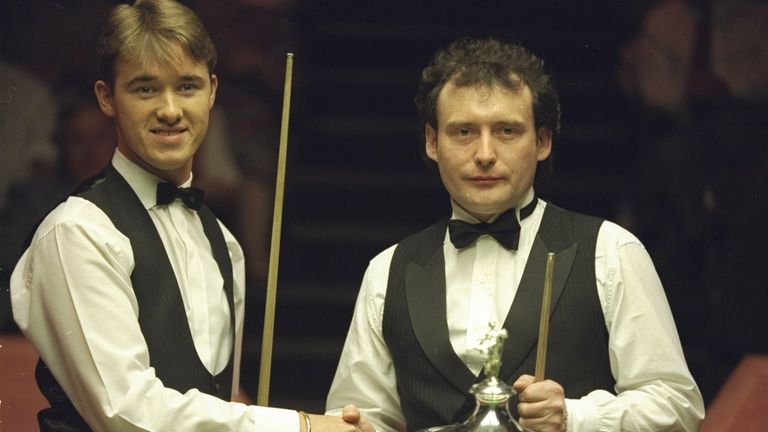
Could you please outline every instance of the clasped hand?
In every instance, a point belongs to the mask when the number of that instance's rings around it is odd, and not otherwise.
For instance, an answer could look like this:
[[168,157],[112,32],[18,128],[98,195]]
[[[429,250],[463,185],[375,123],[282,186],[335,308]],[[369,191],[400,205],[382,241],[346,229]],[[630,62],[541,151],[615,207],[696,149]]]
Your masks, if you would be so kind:
[[[373,424],[367,421],[367,419],[361,415],[360,411],[353,405],[348,405],[343,408],[342,417],[318,415],[309,415],[311,422],[312,432],[375,432],[375,428]],[[302,427],[302,432],[306,432],[304,428]]]

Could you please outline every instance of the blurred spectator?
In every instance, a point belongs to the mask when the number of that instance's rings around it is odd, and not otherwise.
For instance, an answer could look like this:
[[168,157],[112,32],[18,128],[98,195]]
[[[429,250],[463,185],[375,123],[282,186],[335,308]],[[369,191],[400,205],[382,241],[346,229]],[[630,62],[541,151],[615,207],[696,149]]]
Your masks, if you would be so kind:
[[[691,368],[708,400],[745,352],[768,352],[768,336],[756,335],[752,329],[765,328],[768,322],[762,309],[767,302],[768,269],[758,260],[768,239],[764,218],[768,210],[768,125],[762,120],[768,107],[768,4],[762,1],[738,0],[662,0],[653,2],[643,18],[641,28],[622,52],[619,78],[627,94],[642,103],[635,117],[634,145],[646,150],[639,176],[635,208],[638,231],[655,256],[677,318]],[[656,226],[651,221],[664,221]]]
[[[246,275],[250,282],[260,285],[266,282],[274,183],[273,178],[260,170],[246,171],[248,165],[236,159],[234,143],[230,137],[231,125],[223,107],[217,106],[211,112],[208,134],[194,161],[195,184],[207,191],[206,200],[208,206],[215,209],[220,218],[228,223],[242,240],[242,244],[246,258]],[[265,165],[269,162],[277,163],[271,153],[265,152],[262,156],[260,163]],[[255,148],[261,147],[270,143],[255,141]],[[260,152],[254,148],[253,152]]]
[[55,126],[57,111],[57,102],[46,84],[22,68],[0,57],[0,151],[3,155],[0,159],[0,210],[5,206],[4,199],[12,183],[30,178],[42,178],[51,176],[56,157],[56,149],[53,143],[53,130]]
[[768,38],[765,37],[768,32],[768,2],[756,0],[727,1],[721,0],[713,3],[712,48],[712,67],[715,74],[725,82],[732,97],[739,100],[764,100],[768,95]]
[[65,108],[60,117],[56,137],[60,150],[58,177],[61,181],[69,186],[75,186],[90,177],[98,173],[112,157],[116,143],[113,123],[102,113],[93,95],[86,94],[74,98]]
[[[683,0],[661,0],[653,3],[643,16],[638,31],[621,52],[619,78],[625,92],[640,103],[640,109],[634,112],[632,137],[636,140],[634,146],[644,148],[644,152],[638,152],[641,175],[637,176],[635,212],[636,219],[629,223],[637,226],[637,232],[651,249],[666,283],[674,310],[679,311],[691,304],[687,300],[689,288],[693,289],[700,284],[692,275],[700,275],[701,256],[705,217],[705,190],[701,174],[703,149],[690,134],[695,132],[691,110],[692,95],[704,93],[704,89],[695,87],[699,81],[690,78],[704,75],[709,71],[707,58],[697,58],[697,45],[705,45],[704,54],[709,41],[706,34],[701,34],[696,12],[692,4]],[[664,221],[659,225],[650,225],[654,221]]]
[[[194,179],[196,186],[206,189],[206,199],[207,205],[217,209],[223,221],[230,221],[234,218],[233,201],[238,189],[243,181],[243,174],[235,155],[227,122],[227,114],[216,105],[210,113],[209,127],[204,143],[199,150],[194,160]],[[235,225],[230,222],[230,227]],[[219,101],[217,97],[217,105]]]
[[93,53],[86,48],[96,45],[96,34],[100,20],[116,0],[68,0],[46,1],[4,0],[0,4],[0,47],[7,57],[24,65],[41,79],[56,89],[63,85],[68,87],[80,83],[92,84],[95,71]]
[[295,42],[289,18],[293,2],[240,0],[223,9],[217,1],[199,0],[197,6],[219,48],[219,62],[216,73],[222,78],[207,137],[195,169],[195,182],[205,189],[207,184],[226,192],[210,198],[209,204],[224,218],[231,217],[231,223],[244,248],[247,264],[246,275],[253,285],[262,286],[266,283],[270,237],[280,113],[283,85],[285,54]]
[[7,206],[0,214],[0,279],[1,294],[0,330],[6,330],[12,327],[7,286],[11,270],[22,253],[24,240],[41,218],[57,204],[82,181],[95,174],[111,159],[116,143],[112,122],[101,112],[93,95],[87,94],[74,97],[66,103],[60,115],[54,137],[58,148],[58,163],[53,176],[44,177],[34,176],[11,185],[7,195]]
[[684,0],[662,0],[655,3],[649,8],[642,20],[641,26],[637,33],[624,48],[621,55],[620,81],[628,94],[639,99],[650,108],[672,113],[678,113],[684,109],[686,98],[687,77],[690,71],[696,25],[690,6]]
[[4,207],[3,202],[12,183],[26,179],[53,176],[57,157],[52,137],[57,115],[57,100],[62,96],[57,89],[75,87],[86,81],[90,87],[95,70],[92,54],[82,47],[94,47],[98,22],[114,0],[37,1],[8,0],[0,2],[0,150],[4,156],[0,160],[0,210]]

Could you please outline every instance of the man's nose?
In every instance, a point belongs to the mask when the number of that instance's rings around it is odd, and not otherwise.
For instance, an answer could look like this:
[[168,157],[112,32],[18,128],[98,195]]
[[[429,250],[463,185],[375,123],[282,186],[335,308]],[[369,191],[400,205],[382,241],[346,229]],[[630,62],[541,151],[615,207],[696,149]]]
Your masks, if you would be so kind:
[[496,155],[494,139],[490,133],[482,132],[477,141],[477,145],[475,155],[475,162],[479,165],[491,165],[495,163],[496,159]]
[[157,117],[166,124],[175,124],[180,120],[183,114],[183,111],[175,94],[167,91],[160,99],[160,103],[157,109]]

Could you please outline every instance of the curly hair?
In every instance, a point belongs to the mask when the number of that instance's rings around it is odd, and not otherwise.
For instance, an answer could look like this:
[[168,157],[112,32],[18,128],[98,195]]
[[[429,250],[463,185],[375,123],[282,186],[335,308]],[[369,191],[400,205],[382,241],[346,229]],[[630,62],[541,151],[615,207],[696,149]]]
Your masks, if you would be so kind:
[[560,109],[559,98],[550,76],[544,72],[543,62],[524,47],[518,44],[503,43],[495,39],[462,38],[436,53],[429,65],[422,71],[418,94],[414,99],[421,125],[428,124],[435,128],[437,127],[436,109],[438,96],[447,82],[451,82],[460,87],[480,84],[486,86],[499,85],[512,89],[525,85],[530,89],[533,99],[533,112],[536,129],[545,128],[555,133],[559,132],[560,120]]

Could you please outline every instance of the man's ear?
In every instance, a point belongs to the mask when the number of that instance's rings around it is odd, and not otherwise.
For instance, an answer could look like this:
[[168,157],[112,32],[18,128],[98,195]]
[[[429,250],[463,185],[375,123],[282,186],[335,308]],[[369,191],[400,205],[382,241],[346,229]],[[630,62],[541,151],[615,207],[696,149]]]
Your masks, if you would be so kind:
[[436,162],[437,162],[437,133],[431,125],[427,123],[425,126],[425,151],[428,158]]
[[551,130],[543,127],[539,129],[537,136],[537,161],[544,161],[550,156],[552,147],[552,137],[553,135]]
[[215,74],[211,74],[210,79],[211,90],[211,94],[209,104],[209,110],[213,108],[215,101],[217,90],[218,84],[218,80],[216,75]]
[[103,113],[112,119],[115,115],[114,101],[111,88],[106,82],[102,80],[98,80],[94,85],[94,91],[100,107]]

